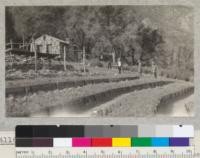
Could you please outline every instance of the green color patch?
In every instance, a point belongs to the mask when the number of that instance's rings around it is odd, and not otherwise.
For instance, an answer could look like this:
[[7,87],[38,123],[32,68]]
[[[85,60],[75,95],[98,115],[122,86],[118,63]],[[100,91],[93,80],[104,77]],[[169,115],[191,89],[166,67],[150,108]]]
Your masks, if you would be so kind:
[[136,147],[147,147],[152,146],[151,139],[152,138],[148,138],[147,137],[143,138],[132,138],[131,141],[131,146]]

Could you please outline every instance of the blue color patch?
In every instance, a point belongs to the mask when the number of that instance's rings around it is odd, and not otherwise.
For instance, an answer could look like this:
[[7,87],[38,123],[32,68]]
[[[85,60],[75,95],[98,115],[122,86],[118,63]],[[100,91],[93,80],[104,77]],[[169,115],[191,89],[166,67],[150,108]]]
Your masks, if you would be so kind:
[[159,147],[168,147],[169,145],[169,138],[152,138],[152,146]]

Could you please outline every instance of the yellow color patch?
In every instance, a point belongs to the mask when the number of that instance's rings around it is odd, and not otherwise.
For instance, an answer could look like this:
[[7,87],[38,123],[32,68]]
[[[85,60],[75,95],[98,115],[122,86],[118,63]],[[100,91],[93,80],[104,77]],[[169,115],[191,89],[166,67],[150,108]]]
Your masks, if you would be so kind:
[[115,147],[131,147],[131,138],[112,138],[112,146]]

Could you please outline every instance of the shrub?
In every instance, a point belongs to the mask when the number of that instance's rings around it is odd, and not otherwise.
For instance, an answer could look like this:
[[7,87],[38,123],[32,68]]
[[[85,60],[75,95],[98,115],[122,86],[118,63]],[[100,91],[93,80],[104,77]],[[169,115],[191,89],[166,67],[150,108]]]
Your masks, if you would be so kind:
[[95,67],[103,67],[104,66],[102,62],[100,61],[98,60],[100,59],[92,59],[90,62],[90,66]]
[[193,72],[193,71],[186,69],[174,69],[170,68],[172,69],[163,69],[160,71],[160,75],[163,76],[168,77],[166,78],[171,78],[176,79],[188,81],[193,81],[193,75],[194,77]]

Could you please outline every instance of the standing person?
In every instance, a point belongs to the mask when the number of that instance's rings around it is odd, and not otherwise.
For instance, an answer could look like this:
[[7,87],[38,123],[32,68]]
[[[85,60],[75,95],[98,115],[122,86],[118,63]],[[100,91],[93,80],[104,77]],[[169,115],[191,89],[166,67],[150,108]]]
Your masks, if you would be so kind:
[[138,61],[138,74],[140,78],[142,75],[142,63],[140,59]]
[[111,69],[112,68],[112,64],[110,59],[108,62],[108,69]]
[[121,59],[119,57],[117,62],[119,74],[121,74],[121,68],[122,64],[121,63]]
[[31,37],[31,38],[30,42],[31,40],[30,47],[30,51],[33,52],[35,51],[35,41],[33,37]]
[[152,71],[154,78],[157,78],[157,73],[158,69],[157,71],[157,66],[153,60],[152,63]]

